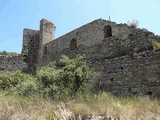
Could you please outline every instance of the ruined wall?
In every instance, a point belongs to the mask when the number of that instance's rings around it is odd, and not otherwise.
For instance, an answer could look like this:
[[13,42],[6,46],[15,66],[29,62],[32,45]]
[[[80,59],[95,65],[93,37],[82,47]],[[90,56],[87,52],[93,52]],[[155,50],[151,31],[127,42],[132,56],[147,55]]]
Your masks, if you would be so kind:
[[[108,91],[116,95],[121,96],[142,94],[156,96],[160,97],[160,64],[159,60],[160,56],[160,52],[154,52],[153,47],[148,39],[151,35],[156,41],[159,37],[154,35],[153,33],[143,29],[136,29],[129,26],[125,24],[117,24],[113,22],[100,19],[96,20],[77,29],[54,40],[53,39],[55,28],[54,24],[46,20],[42,19],[40,27],[40,31],[29,31],[29,36],[27,29],[27,34],[24,41],[32,41],[28,44],[32,47],[31,48],[27,47],[29,57],[27,59],[31,62],[27,65],[34,67],[29,70],[35,70],[37,66],[42,66],[47,64],[53,60],[59,61],[59,60],[62,55],[66,55],[73,59],[77,54],[85,54],[87,59],[87,64],[92,68],[101,73],[101,85],[100,89],[103,91]],[[35,39],[35,34],[39,34],[39,38]],[[26,51],[25,47],[23,47],[23,51]],[[36,51],[35,54],[32,52]]]
[[[38,51],[38,46],[35,46],[39,44],[39,31],[38,30],[34,30],[25,28],[23,31],[23,39],[22,52],[21,52],[23,56],[24,62],[28,63],[30,60],[29,56],[31,55],[29,54],[33,54],[30,52],[34,52],[37,48]],[[34,42],[36,44],[31,44]]]
[[0,56],[0,71],[10,71],[19,70],[23,70],[27,72],[28,71],[32,73],[34,70],[35,72],[36,67],[37,59],[39,44],[39,31],[35,30],[33,30],[25,28],[23,31],[23,42],[21,55],[12,57],[8,56]]
[[[77,49],[78,50],[72,51],[70,49],[66,49],[60,52],[59,53],[59,57],[64,54],[70,56],[74,57],[78,54],[85,54],[87,57],[87,64],[101,74],[101,90],[106,91],[108,91],[115,95],[120,96],[133,95],[137,95],[139,94],[156,96],[160,97],[160,64],[159,60],[160,56],[160,52],[154,52],[151,45],[146,39],[142,40],[147,42],[136,44],[138,42],[132,42],[132,46],[136,46],[132,48],[132,49],[123,47],[124,44],[121,45],[119,40],[112,42],[108,40],[109,38],[107,38],[100,44],[95,45],[90,47],[82,46]],[[109,39],[111,40],[115,40],[118,38],[114,38],[114,37]],[[138,52],[133,49],[140,50]]]
[[[104,38],[104,30],[105,26],[109,25],[112,26],[112,36],[119,37],[121,39],[125,39],[129,36],[127,35],[132,32],[132,29],[128,29],[130,28],[125,24],[123,24],[117,25],[116,23],[99,19],[100,20],[96,20],[77,29],[73,31],[69,32],[69,33],[62,36],[61,37],[54,40],[53,43],[51,42],[48,44],[57,44],[56,48],[50,47],[50,49],[54,49],[60,51],[66,48],[68,48],[70,47],[70,43],[72,39],[76,39],[77,41],[77,46],[82,45],[88,46],[88,47],[96,44],[102,42],[102,41]],[[56,41],[58,42],[55,42]]]
[[0,71],[11,71],[20,70],[24,70],[27,66],[27,64],[23,62],[22,61],[22,56],[16,56],[12,57],[8,56],[0,56]]
[[155,97],[160,97],[160,62],[159,60],[160,56],[160,52],[153,53],[155,52],[152,51],[143,51],[145,52],[136,53],[132,56],[134,57],[127,56],[123,56],[109,59],[97,60],[92,60],[88,61],[88,64],[97,71],[101,71],[101,90],[104,91],[108,91],[115,95],[119,96],[134,95],[151,95]]
[[42,19],[40,22],[40,41],[41,43],[39,44],[43,45],[47,43],[52,41],[55,37],[55,28],[56,28],[54,24],[51,22],[45,19]]
[[[43,53],[42,53],[43,55],[42,60],[44,65],[50,61],[53,60],[57,60],[59,59],[59,55],[64,54],[60,52],[65,51],[64,55],[65,54],[73,54],[68,52],[76,51],[75,49],[79,49],[79,52],[84,54],[90,52],[90,50],[88,50],[88,48],[101,43],[105,37],[105,33],[104,29],[107,25],[111,26],[111,28],[112,36],[113,36],[119,39],[124,40],[128,39],[128,35],[133,32],[134,29],[131,28],[125,24],[121,24],[117,25],[116,23],[99,19],[98,19],[77,29],[54,40],[50,42],[45,44],[44,47],[46,47],[48,52],[47,51],[47,55]],[[72,41],[75,40],[76,40],[76,42],[74,46],[76,46],[74,50],[72,47]],[[73,49],[71,50],[73,51],[67,51],[67,49]],[[95,52],[97,51],[92,51]],[[74,55],[70,55],[72,56]]]
[[39,31],[35,30],[28,29],[24,29],[23,34],[23,44],[22,51],[23,61],[27,63],[28,65],[28,71],[32,72],[30,73],[34,73],[34,72],[36,69],[36,67],[38,63],[38,59],[39,43],[39,33],[40,35]]
[[48,53],[48,49],[45,45],[44,47],[45,44],[50,42],[53,41],[54,37],[55,39],[55,28],[56,28],[54,24],[51,22],[47,20],[43,19],[40,21],[40,32],[39,45],[38,62],[39,66],[41,66],[43,62],[42,60],[44,56],[46,56]]
[[[131,54],[134,52],[138,52],[150,49],[152,49],[152,45],[150,44],[148,40],[148,36],[153,34],[153,33],[139,29],[134,29],[130,27],[125,24],[117,24],[113,22],[101,20],[96,20],[92,22],[67,34],[44,45],[47,49],[47,54],[43,54],[42,60],[44,65],[48,63],[48,62],[52,60],[56,60],[58,61],[61,55],[64,54],[70,56],[71,58],[75,57],[76,54],[84,54],[86,55],[88,59],[101,59],[101,57],[110,58],[117,56],[125,55],[127,51]],[[105,38],[105,33],[104,29],[106,25],[110,25],[111,27],[112,36]],[[73,40],[77,40],[76,41],[75,45],[72,46],[76,47],[73,50],[71,45]]]
[[[85,54],[87,59],[87,64],[92,68],[99,72],[100,70],[101,78],[101,90],[105,91],[109,91],[115,95],[121,96],[132,95],[137,95],[139,94],[156,96],[160,97],[160,64],[159,60],[160,56],[160,52],[154,52],[153,47],[148,39],[150,35],[155,39],[159,39],[153,33],[142,29],[135,29],[125,26],[127,25],[118,25],[118,27],[112,26],[112,36],[104,38],[104,33],[103,28],[107,23],[101,27],[99,23],[103,23],[103,21],[94,21],[90,26],[84,26],[83,32],[79,32],[83,39],[83,41],[90,39],[90,43],[86,43],[81,41],[76,33],[79,29],[76,30],[49,43],[44,45],[48,47],[48,52],[43,59],[43,63],[46,64],[52,60],[60,60],[61,55],[65,55],[69,56],[73,58],[78,54]],[[70,43],[73,38],[77,39],[77,46],[74,50],[70,48]],[[121,30],[122,34],[118,33],[118,29],[119,30]],[[96,25],[99,26],[99,29],[95,27]],[[114,35],[113,31],[117,31]],[[123,31],[129,31],[124,33]],[[95,24],[95,22],[100,22]],[[89,32],[94,32],[92,34]],[[93,37],[89,37],[92,35]],[[90,29],[91,31],[88,31]],[[93,26],[93,31],[92,30]]]

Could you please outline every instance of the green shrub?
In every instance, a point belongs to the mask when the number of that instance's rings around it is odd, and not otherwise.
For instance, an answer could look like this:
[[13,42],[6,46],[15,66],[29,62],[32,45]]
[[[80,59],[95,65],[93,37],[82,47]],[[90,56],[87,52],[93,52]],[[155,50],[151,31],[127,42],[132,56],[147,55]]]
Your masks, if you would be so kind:
[[61,61],[60,59],[61,65],[58,67],[56,67],[54,63],[52,63],[45,67],[40,68],[37,72],[37,75],[36,75],[38,79],[41,83],[43,88],[44,88],[44,92],[46,95],[46,93],[54,99],[65,99],[69,97],[73,97],[81,93],[91,92],[93,90],[94,86],[95,83],[93,79],[94,79],[95,75],[92,70],[88,69],[90,68],[86,66],[85,58],[84,56],[80,56],[78,55],[75,59],[71,59],[66,56],[62,56]]
[[48,96],[53,96],[55,92],[58,93],[59,89],[56,84],[58,84],[58,79],[61,77],[59,76],[60,74],[59,72],[62,70],[57,70],[54,68],[46,66],[47,67],[43,67],[39,69],[36,75],[37,79],[38,79],[42,86],[42,89],[41,90],[44,95],[46,96],[50,95]]
[[30,75],[24,74],[19,71],[15,71],[13,72],[4,72],[0,73],[0,89],[7,89],[12,87],[16,87],[15,86],[23,81],[31,80],[32,78],[32,76]]
[[41,86],[37,80],[37,79],[32,76],[28,74],[24,74],[19,71],[14,71],[16,72],[6,72],[0,73],[0,89],[7,90],[8,90],[9,94],[17,94],[25,96],[28,95],[35,94],[39,94],[39,90],[41,87]]
[[152,45],[154,50],[154,51],[159,50],[160,50],[160,42],[153,38],[148,38],[148,39]]
[[39,90],[41,87],[37,80],[35,79],[36,80],[31,79],[33,80],[29,80],[21,82],[20,83],[16,85],[15,90],[15,92],[19,94],[20,95],[26,96],[31,95],[36,95],[40,94],[40,91]]
[[0,55],[11,56],[17,56],[18,54],[14,52],[1,51],[0,50]]
[[60,65],[56,66],[54,61],[49,64],[49,65],[38,69],[36,76],[28,75],[29,74],[24,74],[19,71],[11,72],[6,72],[0,73],[0,89],[7,90],[12,94],[17,94],[25,96],[30,95],[43,95],[44,97],[48,96],[52,98],[52,99],[61,100],[66,100],[72,97],[76,97],[77,95],[90,93],[95,91],[94,90],[95,86],[97,82],[94,81],[96,74],[91,70],[87,67],[84,56],[78,56],[74,59],[71,59],[66,56],[62,56],[62,58],[60,61]]

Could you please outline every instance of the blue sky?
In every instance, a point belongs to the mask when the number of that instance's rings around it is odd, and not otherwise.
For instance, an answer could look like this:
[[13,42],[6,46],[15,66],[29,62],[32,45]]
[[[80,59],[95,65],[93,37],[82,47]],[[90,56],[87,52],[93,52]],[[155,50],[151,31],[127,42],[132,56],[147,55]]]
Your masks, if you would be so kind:
[[43,18],[47,19],[53,22],[56,26],[56,38],[74,29],[94,20],[99,18],[108,19],[110,15],[111,20],[120,23],[126,23],[131,20],[135,19],[139,21],[139,28],[145,28],[153,32],[158,35],[160,35],[160,18],[159,14],[160,8],[160,0],[0,0],[0,51],[6,50],[7,51],[20,53],[22,46],[22,34],[24,28],[39,29],[39,21]]

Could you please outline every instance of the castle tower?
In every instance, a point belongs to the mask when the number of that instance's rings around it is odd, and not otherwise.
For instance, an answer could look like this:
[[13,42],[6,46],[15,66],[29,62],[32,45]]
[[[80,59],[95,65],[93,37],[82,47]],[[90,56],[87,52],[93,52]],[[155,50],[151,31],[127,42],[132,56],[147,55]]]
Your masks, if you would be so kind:
[[29,72],[30,73],[35,74],[37,65],[38,54],[39,44],[39,32],[38,30],[34,30],[25,28],[23,31],[23,38],[22,53],[21,51],[22,55],[23,62],[27,63],[27,70],[25,70],[25,72]]
[[40,35],[39,44],[40,42],[39,47],[39,54],[38,61],[39,65],[40,65],[44,64],[42,62],[42,58],[44,55],[44,51],[48,51],[46,50],[47,48],[46,49],[45,44],[51,42],[54,38],[55,40],[55,28],[56,28],[54,24],[51,22],[45,19],[42,19],[40,22]]
[[45,19],[42,19],[40,22],[40,41],[41,45],[43,45],[53,40],[55,36],[55,25],[51,22]]

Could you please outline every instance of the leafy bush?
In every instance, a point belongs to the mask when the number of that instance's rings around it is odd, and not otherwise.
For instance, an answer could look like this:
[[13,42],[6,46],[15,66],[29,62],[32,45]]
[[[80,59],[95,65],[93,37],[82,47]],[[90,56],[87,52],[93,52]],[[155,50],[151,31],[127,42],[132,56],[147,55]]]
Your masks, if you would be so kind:
[[16,87],[15,86],[23,81],[31,80],[32,78],[32,76],[30,75],[24,74],[19,71],[14,71],[16,72],[4,72],[0,73],[0,88],[3,89],[7,89],[12,87]]
[[55,65],[55,62],[51,62],[49,65],[38,69],[36,76],[32,76],[27,74],[24,74],[19,71],[12,72],[8,72],[0,73],[0,89],[8,90],[12,94],[14,93],[25,96],[33,94],[46,96],[58,100],[65,100],[71,97],[75,97],[75,96],[83,93],[84,94],[94,92],[94,89],[97,82],[94,81],[96,74],[86,66],[85,57],[83,56],[78,56],[74,59],[71,59],[66,56],[62,56],[62,58],[60,61],[60,65]]
[[17,71],[13,72],[6,72],[0,73],[0,89],[7,90],[9,91],[9,94],[17,94],[25,96],[33,94],[39,94],[39,90],[41,86],[38,82],[37,79],[30,75],[21,73],[20,71]]
[[159,50],[160,50],[160,42],[153,38],[148,38],[148,39],[152,45],[154,50],[154,51]]
[[37,77],[40,82],[41,82],[42,86],[44,89],[44,93],[47,94],[55,99],[65,99],[68,97],[73,97],[80,93],[82,93],[91,92],[91,91],[93,87],[96,82],[93,80],[96,75],[86,66],[85,58],[84,56],[80,56],[78,55],[75,59],[71,59],[66,56],[62,56],[62,57],[61,61],[60,59],[61,65],[58,67],[57,68],[53,62],[51,66],[51,64],[45,67],[40,68],[37,73]]
[[21,82],[20,83],[16,85],[15,89],[16,93],[19,93],[17,94],[25,96],[32,95],[36,95],[40,94],[39,88],[40,90],[40,85],[36,79],[35,80],[33,79],[31,80],[29,80]]
[[0,55],[11,56],[17,56],[18,54],[14,52],[1,51],[0,50]]

